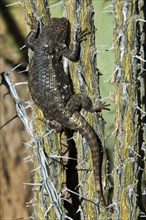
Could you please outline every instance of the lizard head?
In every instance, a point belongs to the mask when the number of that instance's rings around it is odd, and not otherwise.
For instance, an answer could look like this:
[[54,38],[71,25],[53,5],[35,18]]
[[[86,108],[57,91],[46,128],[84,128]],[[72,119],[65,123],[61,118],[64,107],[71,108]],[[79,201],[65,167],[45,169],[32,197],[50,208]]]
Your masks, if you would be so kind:
[[48,52],[46,53],[52,54],[57,50],[62,50],[62,48],[66,47],[67,40],[68,36],[69,28],[69,21],[65,18],[52,18],[49,20],[49,24],[43,28],[40,39],[40,45],[41,43],[43,48]]
[[54,38],[61,43],[65,43],[66,41],[69,29],[69,22],[66,18],[62,17],[64,18],[54,18],[50,19],[49,26],[48,26],[50,30],[52,27],[54,34]]
[[43,27],[41,32],[38,35],[38,40],[37,42],[39,46],[39,50],[41,49],[46,51],[49,54],[53,54],[56,52],[54,51],[62,50],[65,46],[66,48],[66,44],[69,28],[69,21],[65,18],[51,18],[48,25]]

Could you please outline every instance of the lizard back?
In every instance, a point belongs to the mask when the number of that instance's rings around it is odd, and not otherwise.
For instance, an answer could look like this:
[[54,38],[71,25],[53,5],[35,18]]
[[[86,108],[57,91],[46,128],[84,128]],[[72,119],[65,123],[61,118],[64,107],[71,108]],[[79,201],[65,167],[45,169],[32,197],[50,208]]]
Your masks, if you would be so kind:
[[[62,56],[66,57],[72,61],[76,61],[79,53],[79,48],[80,44],[84,37],[84,33],[78,32],[76,34],[76,41],[72,45],[72,49],[69,49],[66,44],[67,39],[68,25],[69,21],[65,18],[51,18],[48,26],[43,26],[39,34],[39,32],[37,28],[31,31],[26,40],[26,45],[34,51],[34,55],[30,65],[29,81],[29,85],[32,97],[34,101],[43,112],[45,117],[53,127],[55,125],[56,131],[58,128],[65,128],[72,129],[81,133],[85,138],[91,150],[94,170],[94,174],[96,187],[96,191],[102,204],[105,206],[105,202],[103,194],[101,176],[102,154],[102,145],[100,140],[98,136],[93,129],[79,113],[82,107],[83,108],[88,111],[95,112],[99,110],[92,102],[89,97],[84,94],[80,94],[72,95],[71,88],[69,80],[66,74],[63,69]],[[100,109],[105,108],[106,105],[102,104]]]

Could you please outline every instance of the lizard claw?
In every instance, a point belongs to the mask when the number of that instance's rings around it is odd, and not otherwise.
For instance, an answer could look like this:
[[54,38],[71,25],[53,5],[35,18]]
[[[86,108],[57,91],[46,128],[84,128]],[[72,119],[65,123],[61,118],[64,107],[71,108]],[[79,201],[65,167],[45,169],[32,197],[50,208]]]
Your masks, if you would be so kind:
[[104,110],[108,110],[109,111],[111,110],[107,107],[111,105],[109,104],[104,103],[106,102],[97,102],[99,103],[93,104],[92,108],[92,112],[99,112],[103,109]]
[[31,30],[37,29],[35,28],[38,27],[38,22],[36,18],[36,16],[35,18],[32,14],[28,14],[28,15],[30,22],[29,20],[28,24],[31,28]]
[[77,42],[81,42],[87,40],[87,39],[88,38],[84,37],[92,32],[85,30],[84,31],[78,30],[76,36],[76,40]]
[[98,29],[94,28],[93,31],[83,30],[85,31],[78,30],[80,29],[77,30],[76,39],[77,42],[81,42],[87,40],[87,38],[85,36],[89,35],[87,34],[96,33],[94,32]]
[[101,109],[107,110],[110,111],[110,109],[108,108],[110,105],[111,104],[106,104],[106,102],[101,102]]
[[30,22],[29,20],[28,24],[31,28],[32,32],[33,30],[38,31],[36,30],[41,29],[41,25],[42,25],[41,19],[36,17],[33,15],[28,14],[30,15],[28,15]]
[[106,102],[100,102],[99,105],[100,109],[102,110],[102,109],[110,111],[110,109],[108,108],[110,105],[111,104],[106,104]]

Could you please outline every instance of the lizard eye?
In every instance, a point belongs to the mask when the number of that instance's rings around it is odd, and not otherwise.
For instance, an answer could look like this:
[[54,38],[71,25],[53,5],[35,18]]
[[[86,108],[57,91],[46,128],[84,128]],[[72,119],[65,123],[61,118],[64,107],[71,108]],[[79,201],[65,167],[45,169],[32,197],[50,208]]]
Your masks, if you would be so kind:
[[66,28],[65,27],[64,23],[60,23],[57,27],[58,30],[62,30]]

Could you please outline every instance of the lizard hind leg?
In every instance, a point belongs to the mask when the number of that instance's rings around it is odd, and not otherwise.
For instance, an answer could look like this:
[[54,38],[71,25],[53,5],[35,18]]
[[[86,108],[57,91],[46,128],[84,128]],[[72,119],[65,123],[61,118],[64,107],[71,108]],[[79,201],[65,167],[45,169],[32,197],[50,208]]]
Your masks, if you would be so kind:
[[88,111],[90,111],[90,110],[92,107],[92,102],[90,98],[84,94],[82,93],[78,94],[76,94],[71,97],[66,106],[69,111],[69,112],[74,113],[76,111],[80,111],[81,109],[82,108],[83,108]]
[[76,111],[80,111],[81,109],[82,108],[86,110],[86,111],[93,112],[97,112],[102,110],[100,109],[104,109],[108,110],[108,108],[106,107],[110,106],[106,104],[101,102],[95,103],[92,102],[90,98],[83,93],[81,93],[73,95],[69,101],[66,106],[69,111],[69,112],[74,113]]

